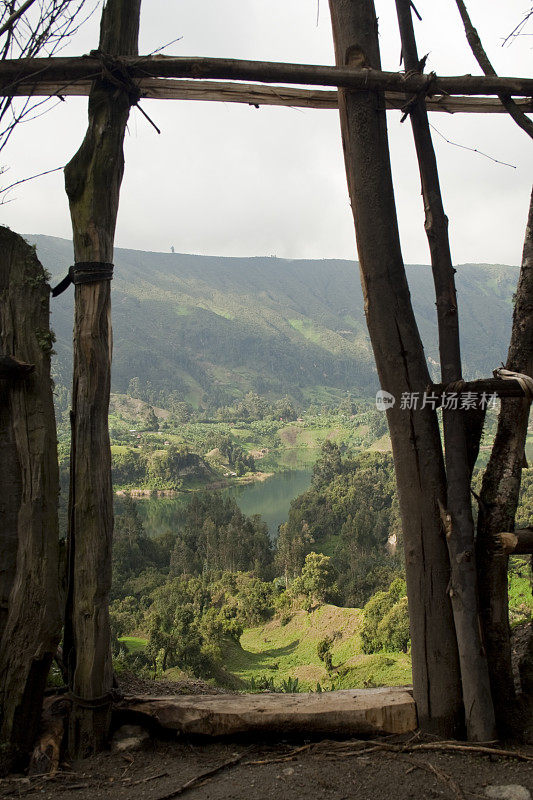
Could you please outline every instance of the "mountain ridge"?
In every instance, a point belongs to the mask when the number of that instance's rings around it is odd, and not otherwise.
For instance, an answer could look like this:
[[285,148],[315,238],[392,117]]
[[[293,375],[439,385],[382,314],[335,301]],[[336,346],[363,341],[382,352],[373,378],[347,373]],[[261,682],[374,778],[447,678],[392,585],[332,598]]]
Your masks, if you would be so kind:
[[[300,403],[337,397],[349,392],[370,397],[378,385],[366,324],[357,262],[340,259],[286,259],[270,256],[241,257],[167,253],[116,248],[113,288],[113,321],[115,336],[113,374],[113,391],[127,393],[132,378],[150,401],[159,403],[171,394],[194,405],[215,406],[231,403],[250,390],[273,398],[288,393]],[[465,377],[473,378],[488,375],[506,356],[510,333],[513,295],[518,277],[518,266],[467,264],[456,266]],[[417,321],[431,370],[438,364],[434,291],[430,267],[423,265],[406,266]],[[69,385],[73,291],[69,291],[52,301],[52,323],[57,336],[55,368],[59,381]],[[72,261],[72,245],[69,240],[32,233],[24,238],[36,245],[39,258],[52,275],[52,286],[63,277]]]

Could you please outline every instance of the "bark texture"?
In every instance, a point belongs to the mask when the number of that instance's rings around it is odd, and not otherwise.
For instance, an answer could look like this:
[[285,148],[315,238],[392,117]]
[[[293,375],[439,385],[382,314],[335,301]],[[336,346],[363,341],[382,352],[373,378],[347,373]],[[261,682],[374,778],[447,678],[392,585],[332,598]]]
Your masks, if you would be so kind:
[[[134,79],[149,77],[229,80],[303,84],[321,86],[337,86],[349,89],[419,93],[428,89],[428,77],[420,74],[408,75],[398,72],[385,72],[372,68],[358,68],[357,64],[347,68],[316,65],[217,58],[163,56],[158,54],[154,56],[126,57],[120,59],[120,66]],[[14,95],[18,83],[36,85],[52,82],[64,84],[91,79],[100,72],[102,64],[98,57],[90,55],[79,57],[61,57],[30,59],[7,59],[0,62],[0,95]],[[533,97],[533,77],[511,77],[462,75],[458,76],[436,76],[431,78],[431,94],[476,96],[498,95],[503,92],[513,96],[528,98]]]
[[[502,399],[498,425],[492,452],[483,478],[480,500],[477,533],[477,552],[482,626],[489,664],[491,685],[498,725],[501,733],[506,734],[514,725],[515,694],[511,660],[507,579],[508,557],[502,553],[497,534],[513,530],[519,495],[530,404],[527,399]],[[532,192],[525,238],[522,261],[515,302],[511,339],[506,368],[533,377],[533,196]]]
[[[108,604],[111,579],[111,556],[113,517],[110,446],[108,422],[112,341],[110,291],[109,280],[75,286],[74,355],[70,499],[69,503],[68,582],[64,653],[73,697],[69,743],[72,755],[85,756],[101,748],[106,740],[110,723],[110,692],[112,688],[112,671]],[[89,100],[89,125],[81,147],[65,169],[65,183],[72,221],[75,261],[112,262],[115,227],[124,165],[123,142],[130,106],[136,99],[133,89],[110,76],[109,80],[98,79],[93,85]],[[101,53],[131,55],[137,54],[140,0],[109,0],[103,8],[99,45]]]
[[[463,715],[457,648],[450,601],[447,592],[450,575],[448,554],[438,504],[446,502],[444,467],[436,413],[428,407],[417,411],[401,410],[400,401],[403,392],[423,392],[428,385],[428,370],[411,303],[400,246],[391,172],[383,95],[376,91],[354,92],[339,90],[339,102],[342,137],[349,190],[354,218],[367,322],[382,388],[395,396],[397,402],[387,412],[393,451],[403,531],[412,644],[413,684],[420,724],[423,729],[447,736],[462,733]],[[380,69],[377,23],[372,0],[355,3],[348,0],[330,0],[336,61],[339,66]]]
[[[466,435],[467,413],[443,408],[443,419],[447,486],[446,527],[451,569],[450,591],[461,667],[461,677],[468,739],[486,741],[493,739],[496,731],[486,656],[482,645],[480,632],[474,538],[474,525],[470,498],[471,458],[468,452],[473,448]],[[419,97],[409,109],[421,180],[425,214],[425,227],[429,245],[436,298],[442,380],[447,383],[462,380],[457,297],[448,233],[448,220],[444,211],[437,164],[424,99]],[[405,71],[420,71],[413,25],[410,0],[396,0]],[[476,426],[476,432],[481,433],[481,426]]]
[[0,380],[0,478],[1,482],[0,535],[2,554],[1,589],[2,601],[0,656],[0,740],[6,747],[12,766],[21,763],[29,752],[38,729],[47,674],[60,637],[59,581],[58,496],[59,489],[56,430],[50,372],[50,357],[53,339],[49,326],[49,290],[44,271],[32,248],[21,237],[5,228],[0,228],[0,353],[35,367],[27,376]]

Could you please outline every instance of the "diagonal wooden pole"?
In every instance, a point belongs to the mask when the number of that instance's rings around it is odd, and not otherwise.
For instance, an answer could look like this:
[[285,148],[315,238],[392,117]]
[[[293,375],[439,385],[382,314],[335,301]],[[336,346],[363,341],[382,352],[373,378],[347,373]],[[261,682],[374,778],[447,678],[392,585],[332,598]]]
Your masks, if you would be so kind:
[[[412,649],[413,686],[420,727],[425,731],[448,737],[463,734],[463,713],[457,647],[450,600],[447,591],[450,573],[448,556],[440,519],[438,501],[445,502],[444,466],[436,412],[429,406],[419,409],[402,406],[402,396],[425,392],[428,376],[427,365],[413,311],[401,252],[389,153],[385,110],[382,95],[377,91],[357,92],[339,90],[340,121],[348,184],[354,218],[367,323],[382,388],[395,396],[396,403],[387,411],[399,497],[404,542]],[[376,15],[373,0],[330,0],[330,6],[337,64],[343,67],[381,68]]]
[[[109,734],[112,670],[108,603],[111,580],[111,555],[113,520],[110,445],[108,425],[112,339],[109,279],[75,285],[74,362],[73,371],[71,469],[68,546],[68,583],[64,651],[73,703],[70,726],[69,747],[72,755],[83,757],[101,748]],[[114,236],[124,164],[123,140],[131,104],[137,100],[131,86],[118,84],[99,77],[93,84],[89,100],[89,123],[83,144],[65,169],[65,183],[72,221],[75,263],[84,262],[86,271],[92,269],[89,264],[109,264],[113,258]],[[102,13],[99,48],[103,54],[136,55],[140,10],[140,0],[107,0]]]
[[[472,23],[466,6],[463,0],[455,0],[464,26],[466,37],[475,58],[486,76],[496,76],[497,74],[483,47],[481,40],[477,31]],[[520,127],[533,139],[533,121],[528,118],[524,112],[507,93],[503,92],[499,94],[499,98],[503,106],[519,127]]]
[[[447,486],[447,505],[443,511],[451,568],[450,590],[461,668],[461,677],[468,738],[472,740],[485,741],[495,738],[495,722],[486,657],[481,640],[474,539],[474,527],[470,496],[471,464],[466,433],[466,415],[459,410],[443,409],[443,417]],[[436,298],[442,381],[447,382],[461,381],[462,376],[458,313],[454,274],[448,235],[448,220],[444,212],[437,165],[425,103],[422,96],[410,105],[410,114],[421,179],[425,213],[425,225],[430,251]],[[410,0],[396,0],[403,55],[406,71],[420,71],[413,25]]]

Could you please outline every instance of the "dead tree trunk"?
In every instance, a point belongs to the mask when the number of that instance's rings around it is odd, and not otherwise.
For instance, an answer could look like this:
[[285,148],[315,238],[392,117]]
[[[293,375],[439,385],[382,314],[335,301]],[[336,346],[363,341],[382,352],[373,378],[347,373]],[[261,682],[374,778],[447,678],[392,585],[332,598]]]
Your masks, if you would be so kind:
[[[443,420],[447,485],[446,527],[451,569],[450,589],[461,669],[461,677],[468,739],[486,741],[495,737],[495,723],[486,656],[482,645],[480,632],[474,538],[474,527],[470,496],[471,468],[465,426],[468,420],[465,412],[443,408]],[[457,300],[448,233],[448,222],[443,206],[437,165],[425,103],[422,96],[410,103],[409,109],[421,179],[425,213],[425,227],[429,244],[436,297],[442,381],[447,382],[461,381],[462,375]],[[407,72],[420,70],[412,19],[411,0],[396,0],[404,63]]]
[[[64,650],[73,698],[70,728],[70,749],[73,754],[84,756],[99,749],[107,738],[110,720],[110,693],[112,686],[112,672],[108,602],[111,579],[111,557],[113,514],[108,416],[112,338],[110,311],[110,282],[92,274],[93,283],[80,282],[75,287],[74,360],[72,406],[71,482],[69,508],[68,561],[68,584]],[[75,261],[87,270],[103,267],[108,270],[113,258],[114,235],[124,163],[123,139],[131,105],[138,100],[134,86],[114,71],[111,60],[101,79],[95,81],[90,94],[88,130],[81,147],[65,169],[65,182],[72,219]],[[105,64],[106,56],[136,54],[141,0],[108,0],[103,9],[99,48]]]
[[59,487],[56,430],[50,372],[50,357],[53,339],[49,326],[49,289],[44,271],[32,248],[21,237],[5,228],[0,228],[0,354],[32,365],[34,370],[0,380],[0,419],[2,426],[0,445],[0,477],[1,481],[0,536],[2,555],[2,626],[0,648],[0,742],[5,745],[11,765],[21,763],[29,753],[38,729],[46,678],[60,638],[59,582],[58,497]]
[[[492,693],[499,727],[503,734],[512,728],[515,696],[512,668],[508,608],[508,588],[507,579],[508,557],[502,552],[498,534],[505,531],[512,531],[518,502],[530,405],[527,399],[502,398],[497,431],[492,451],[483,479],[480,497],[477,533],[477,553],[482,626],[489,664]],[[524,245],[522,262],[516,295],[511,339],[506,368],[533,377],[533,197],[532,193]]]
[[[396,403],[387,413],[392,443],[404,539],[411,633],[414,694],[421,728],[444,735],[459,735],[463,716],[457,647],[450,600],[447,591],[450,574],[448,554],[438,505],[445,502],[445,475],[436,412],[429,407],[417,410],[400,407],[403,393],[423,392],[428,384],[428,370],[411,303],[400,246],[389,155],[384,100],[381,92],[339,90],[339,102],[342,136],[348,183],[354,217],[367,322],[382,388],[395,396]],[[381,68],[374,0],[330,0],[337,66]]]

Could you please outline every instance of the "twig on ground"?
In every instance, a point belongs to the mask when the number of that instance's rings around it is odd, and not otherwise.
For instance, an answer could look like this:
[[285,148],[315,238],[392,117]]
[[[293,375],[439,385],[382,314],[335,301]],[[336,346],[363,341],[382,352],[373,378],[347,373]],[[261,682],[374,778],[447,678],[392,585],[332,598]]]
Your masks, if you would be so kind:
[[419,768],[427,771],[435,775],[438,780],[452,790],[455,796],[460,800],[465,800],[465,795],[463,790],[452,777],[427,761],[416,761],[412,757],[399,753],[390,753],[384,752],[384,755],[410,763],[413,769]]
[[125,779],[129,786],[135,786],[144,783],[150,782],[154,780],[157,780],[161,778],[169,776],[170,772],[166,771],[154,775],[148,776],[144,778],[133,781],[130,779]]
[[239,763],[250,751],[254,749],[255,745],[247,749],[237,756],[221,764],[216,767],[206,771],[188,781],[184,784],[173,791],[157,798],[157,800],[170,800],[183,794],[191,788],[195,786],[218,773]]

